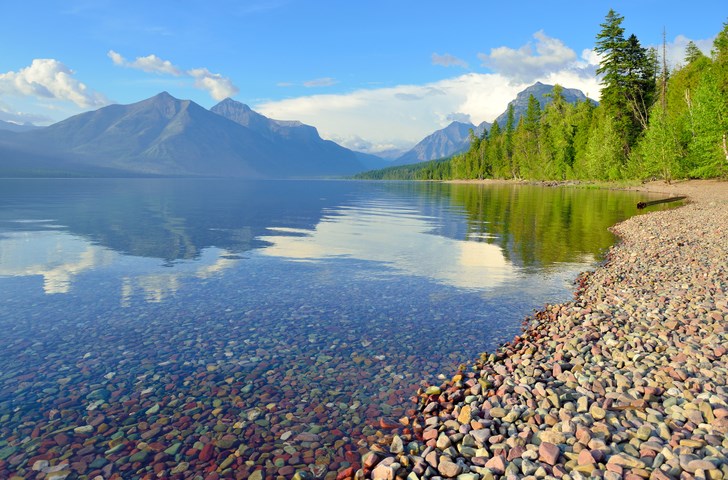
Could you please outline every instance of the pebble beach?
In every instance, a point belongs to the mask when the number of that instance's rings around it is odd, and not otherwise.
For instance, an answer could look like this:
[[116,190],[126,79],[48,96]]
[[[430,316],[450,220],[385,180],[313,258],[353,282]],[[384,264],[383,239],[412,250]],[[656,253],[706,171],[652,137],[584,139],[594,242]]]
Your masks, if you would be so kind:
[[[622,241],[610,249],[602,265],[576,279],[578,288],[571,302],[546,306],[525,321],[522,334],[492,352],[487,352],[440,384],[421,387],[413,401],[416,413],[401,418],[398,427],[380,432],[364,456],[354,478],[487,480],[500,478],[625,479],[728,479],[728,186],[727,182],[693,181],[667,185],[659,181],[638,188],[668,196],[688,195],[687,204],[679,208],[633,217],[612,228]],[[351,471],[340,473],[339,478],[347,478]]]

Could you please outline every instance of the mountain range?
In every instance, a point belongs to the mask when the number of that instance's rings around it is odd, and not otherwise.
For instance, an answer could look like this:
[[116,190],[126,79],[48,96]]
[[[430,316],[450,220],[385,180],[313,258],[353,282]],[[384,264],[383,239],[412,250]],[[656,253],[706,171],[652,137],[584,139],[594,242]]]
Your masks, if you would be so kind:
[[[97,110],[80,114],[46,127],[0,122],[0,176],[194,176],[264,178],[300,178],[345,176],[363,171],[448,157],[469,149],[469,131],[479,136],[492,125],[484,122],[477,126],[467,122],[455,122],[429,135],[407,152],[391,162],[376,156],[350,150],[331,141],[322,139],[315,127],[296,121],[283,121],[271,119],[254,111],[246,105],[228,98],[208,110],[189,100],[179,100],[163,92],[153,97],[130,105],[110,105]],[[525,113],[530,95],[534,95],[544,107],[554,86],[536,83],[518,94],[512,102],[516,120]],[[587,97],[577,89],[564,89],[563,94],[568,102],[584,101]],[[504,127],[507,110],[495,120]]]
[[42,176],[67,174],[75,176],[139,176],[213,176],[261,178],[341,176],[384,165],[384,161],[352,151],[321,138],[315,128],[296,122],[279,122],[257,114],[241,103],[228,99],[208,110],[189,100],[179,100],[164,92],[149,99],[129,105],[112,105],[77,115],[47,127],[21,132],[0,130],[0,172],[6,176],[28,175]]

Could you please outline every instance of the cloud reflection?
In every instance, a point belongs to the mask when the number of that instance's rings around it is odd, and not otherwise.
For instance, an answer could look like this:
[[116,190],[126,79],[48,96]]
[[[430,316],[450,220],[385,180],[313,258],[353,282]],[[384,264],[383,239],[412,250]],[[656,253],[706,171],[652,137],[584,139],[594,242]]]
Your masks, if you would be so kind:
[[374,202],[356,207],[341,208],[331,212],[312,230],[301,230],[286,228],[270,228],[271,234],[260,238],[270,244],[260,251],[264,255],[286,258],[299,261],[314,261],[342,257],[384,263],[400,273],[429,278],[440,283],[460,288],[480,289],[498,286],[515,276],[517,268],[506,259],[498,246],[482,242],[452,239],[431,233],[436,226],[433,219],[405,206]]
[[46,294],[66,294],[71,292],[83,274],[94,272],[114,276],[124,271],[119,277],[120,306],[130,306],[137,296],[147,303],[159,303],[175,295],[185,282],[209,279],[232,267],[240,260],[227,250],[215,248],[205,248],[195,260],[182,261],[166,267],[154,259],[126,256],[107,248],[93,244],[81,237],[54,230],[7,232],[0,235],[0,277],[43,276],[43,289]]

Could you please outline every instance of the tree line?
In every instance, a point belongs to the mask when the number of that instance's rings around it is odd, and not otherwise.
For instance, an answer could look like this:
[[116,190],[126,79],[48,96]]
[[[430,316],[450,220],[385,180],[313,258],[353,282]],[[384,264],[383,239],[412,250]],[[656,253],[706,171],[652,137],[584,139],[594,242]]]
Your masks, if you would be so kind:
[[505,125],[495,124],[478,137],[471,132],[470,150],[445,160],[388,169],[364,175],[359,178],[390,178],[427,180],[496,178],[542,180],[610,180],[660,178],[669,181],[679,178],[728,177],[728,21],[715,39],[711,55],[707,57],[692,41],[687,45],[684,63],[669,71],[666,64],[664,42],[661,56],[655,48],[644,48],[634,34],[626,36],[622,25],[624,17],[610,9],[596,37],[595,51],[602,57],[597,72],[603,84],[599,106],[588,100],[570,104],[564,99],[562,86],[555,86],[545,107],[532,95],[526,112],[516,123],[512,105],[508,110]]

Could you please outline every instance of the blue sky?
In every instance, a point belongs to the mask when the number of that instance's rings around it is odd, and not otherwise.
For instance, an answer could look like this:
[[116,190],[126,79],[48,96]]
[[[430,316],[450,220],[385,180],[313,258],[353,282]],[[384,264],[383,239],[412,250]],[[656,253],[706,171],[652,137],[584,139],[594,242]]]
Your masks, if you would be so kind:
[[111,103],[134,103],[165,90],[177,98],[190,99],[208,108],[228,95],[273,118],[302,121],[317,127],[322,135],[350,147],[375,152],[393,148],[406,148],[453,120],[492,121],[516,93],[536,81],[579,88],[595,98],[600,94],[594,68],[598,60],[591,51],[599,26],[611,7],[624,16],[626,33],[635,33],[644,46],[660,45],[666,28],[670,62],[679,63],[687,40],[693,40],[707,52],[728,16],[725,0],[686,2],[669,0],[597,1],[421,1],[281,0],[222,1],[2,0],[0,11],[0,120],[46,124]]

